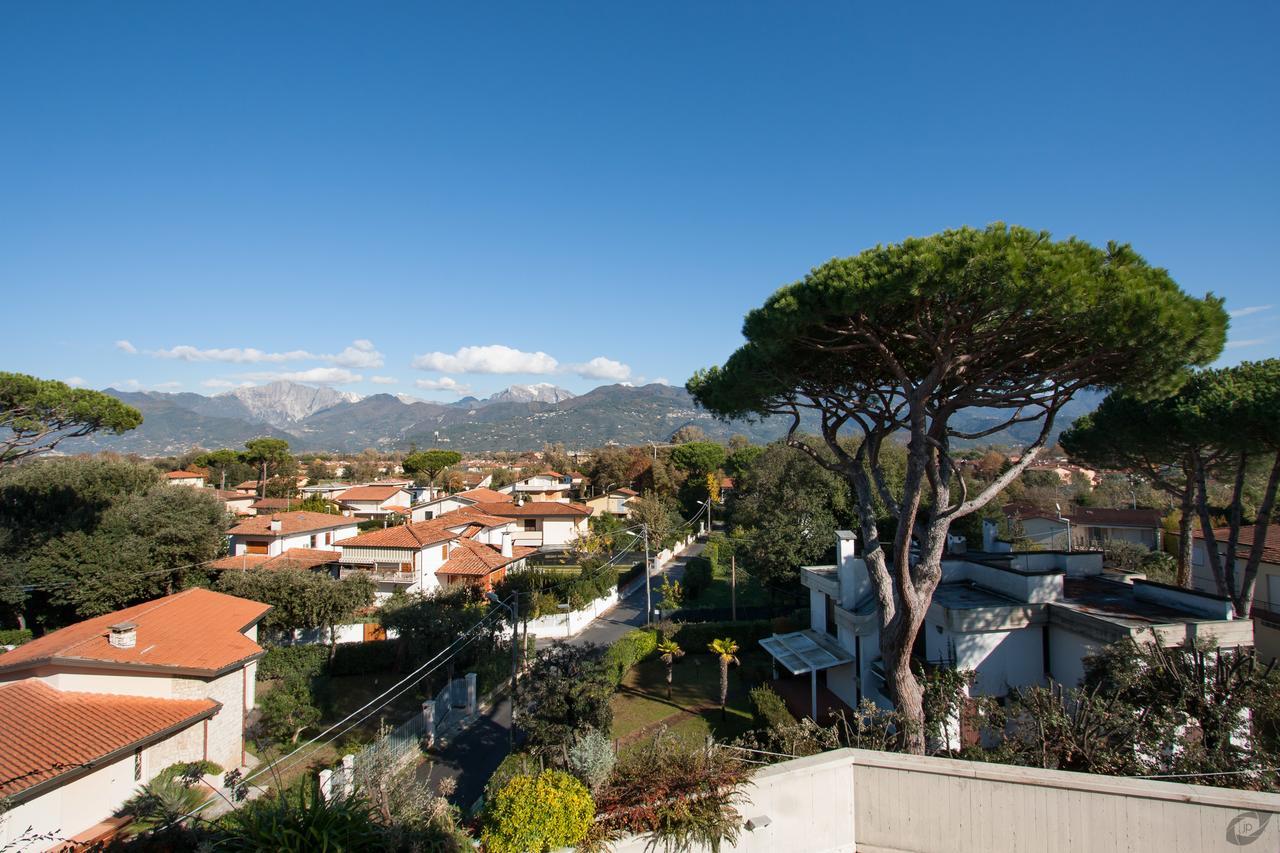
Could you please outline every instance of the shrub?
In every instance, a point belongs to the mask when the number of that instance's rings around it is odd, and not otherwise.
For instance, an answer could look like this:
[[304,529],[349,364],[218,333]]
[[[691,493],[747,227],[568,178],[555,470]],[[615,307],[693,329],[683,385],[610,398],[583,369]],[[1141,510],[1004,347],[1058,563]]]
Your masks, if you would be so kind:
[[5,629],[0,631],[0,646],[15,646],[20,645],[32,639],[32,633],[30,629]]
[[130,832],[142,832],[167,826],[192,812],[213,795],[206,787],[187,783],[186,779],[175,776],[166,776],[162,773],[149,783],[138,788],[137,792],[118,809],[117,814],[131,816]]
[[1107,560],[1123,571],[1130,572],[1138,571],[1143,559],[1150,553],[1148,548],[1142,544],[1125,541],[1111,541],[1104,544],[1104,552]]
[[330,675],[362,675],[367,673],[388,671],[394,668],[398,660],[399,648],[397,640],[376,640],[362,643],[341,643],[337,645],[334,658],[329,668]]
[[634,580],[642,576],[645,564],[642,560],[625,571],[619,573],[616,584],[619,589]]
[[581,782],[563,771],[547,770],[535,776],[517,775],[507,782],[488,805],[482,839],[485,849],[491,853],[528,853],[575,846],[586,836],[594,816],[594,804],[590,794]]
[[611,645],[605,653],[604,660],[607,676],[615,685],[620,683],[633,666],[652,654],[657,649],[657,633],[649,629],[636,629],[625,634]]
[[305,785],[243,804],[219,820],[215,849],[232,851],[276,851],[280,853],[307,853],[318,850],[370,850],[387,849],[384,832],[370,803],[361,796],[346,797],[327,804],[320,796],[316,785]]
[[527,753],[509,753],[502,761],[492,774],[486,784],[484,798],[486,803],[492,802],[496,797],[498,793],[510,780],[516,776],[524,775],[529,776],[536,775],[542,768],[541,762],[535,757]]
[[1167,553],[1154,551],[1142,556],[1139,568],[1146,575],[1147,579],[1158,582],[1170,584],[1177,584],[1177,561],[1173,556]]
[[710,586],[712,581],[712,566],[709,560],[701,556],[692,558],[687,561],[683,580],[685,599],[691,601],[698,599]]
[[321,645],[274,646],[269,648],[264,656],[258,661],[257,676],[259,681],[282,679],[292,675],[297,675],[309,678],[324,674],[328,663],[328,647]]
[[568,751],[568,766],[571,772],[585,784],[593,792],[597,791],[610,777],[616,758],[611,741],[606,735],[593,728],[581,736]]
[[224,768],[214,762],[205,760],[190,762],[179,762],[165,768],[156,776],[154,781],[162,778],[167,779],[176,779],[181,778],[192,779],[203,776],[221,774]]
[[795,630],[789,623],[777,622],[769,620],[757,620],[753,621],[689,623],[681,623],[679,640],[682,646],[687,649],[705,649],[712,640],[724,638],[731,638],[736,641],[740,648],[754,650],[758,648],[759,641],[776,633],[782,633],[788,630]]
[[761,685],[750,690],[750,695],[757,721],[770,728],[782,728],[795,725],[796,721],[794,717],[789,711],[783,699],[769,685]]

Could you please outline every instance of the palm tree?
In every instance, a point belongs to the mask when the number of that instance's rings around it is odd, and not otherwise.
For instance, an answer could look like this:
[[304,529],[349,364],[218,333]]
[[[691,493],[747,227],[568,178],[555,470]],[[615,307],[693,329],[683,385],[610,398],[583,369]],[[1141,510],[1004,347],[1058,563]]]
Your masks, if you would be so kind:
[[728,680],[729,665],[740,663],[736,655],[739,650],[738,644],[732,638],[714,639],[707,648],[718,657],[720,665],[720,701],[722,713],[722,719],[727,716],[726,708],[727,704]]
[[682,657],[685,653],[673,639],[668,638],[663,640],[658,644],[657,649],[660,653],[660,657],[667,668],[666,678],[667,682],[667,699],[671,700],[672,689],[673,665],[676,659]]

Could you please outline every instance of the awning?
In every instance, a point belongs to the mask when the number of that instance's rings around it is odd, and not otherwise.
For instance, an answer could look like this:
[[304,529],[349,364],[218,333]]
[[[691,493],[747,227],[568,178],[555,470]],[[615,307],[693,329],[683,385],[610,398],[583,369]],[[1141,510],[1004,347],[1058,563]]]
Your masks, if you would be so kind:
[[781,635],[776,635],[760,640],[761,646],[780,664],[793,674],[800,675],[854,662],[854,657],[829,635],[812,630],[804,630]]

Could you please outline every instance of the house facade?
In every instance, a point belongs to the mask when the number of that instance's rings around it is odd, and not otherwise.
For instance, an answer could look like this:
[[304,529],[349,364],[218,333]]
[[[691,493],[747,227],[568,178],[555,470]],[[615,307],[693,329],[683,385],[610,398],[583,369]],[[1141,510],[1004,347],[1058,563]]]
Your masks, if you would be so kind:
[[254,706],[256,666],[264,651],[256,642],[258,624],[271,607],[198,587],[72,625],[34,640],[0,656],[0,771],[8,782],[0,791],[16,808],[6,815],[0,839],[31,826],[72,839],[107,819],[142,784],[173,763],[209,760],[228,770],[247,765],[243,736],[245,714]]
[[589,533],[590,508],[581,504],[553,501],[528,501],[524,503],[492,503],[478,504],[475,509],[491,515],[511,519],[516,523],[516,531],[513,538],[516,545],[555,550],[561,550],[577,539]]
[[[1085,659],[1124,637],[1173,647],[1191,639],[1211,639],[1223,648],[1254,646],[1252,622],[1233,618],[1230,602],[1215,595],[1173,587],[1104,570],[1100,551],[973,552],[943,559],[941,579],[921,630],[922,655],[928,662],[977,673],[972,694],[1003,696],[1012,688],[1047,684],[1050,680],[1073,688],[1085,676]],[[853,708],[865,697],[888,708],[879,643],[877,607],[865,561],[855,553],[856,537],[850,530],[837,533],[837,565],[802,568],[801,583],[810,591],[811,611],[810,639],[833,644],[844,653],[820,673],[830,691]]]
[[[1280,658],[1280,523],[1267,526],[1256,581],[1254,599],[1251,614],[1255,629],[1255,642],[1260,658],[1266,663]],[[1195,530],[1192,552],[1192,574],[1194,588],[1207,593],[1217,593],[1217,585],[1208,561],[1206,542],[1201,531]],[[1241,577],[1247,561],[1248,553],[1255,541],[1255,530],[1251,525],[1240,528],[1237,552],[1237,578]],[[1214,531],[1220,558],[1225,559],[1230,529],[1220,528]]]
[[481,503],[503,503],[512,501],[510,495],[484,487],[479,487],[452,494],[443,495],[414,504],[410,509],[410,519],[416,522],[434,519],[456,510],[475,506]]
[[164,475],[167,483],[173,485],[187,486],[197,488],[204,488],[206,481],[206,476],[202,473],[184,470],[168,472]]
[[555,471],[547,471],[532,475],[523,476],[512,483],[497,490],[514,497],[523,497],[526,501],[543,502],[568,502],[573,485],[571,477]]
[[304,511],[291,511],[266,515],[260,515],[242,520],[228,531],[230,556],[255,555],[274,557],[292,549],[337,550],[337,542],[356,536],[359,522],[352,517]]
[[1040,547],[1054,549],[1101,549],[1113,542],[1128,542],[1142,545],[1151,550],[1159,550],[1162,546],[1161,513],[1156,510],[1083,507],[1072,504],[1061,508],[1061,512],[1030,506],[1011,504],[1003,508],[1006,517],[1021,524],[1025,537]]
[[601,495],[588,499],[584,503],[590,510],[592,516],[610,515],[620,518],[626,518],[630,512],[628,504],[632,498],[638,497],[638,492],[628,488],[618,488]]
[[407,513],[414,500],[411,487],[393,482],[392,484],[357,486],[335,495],[334,499],[345,511],[360,519],[379,518],[394,512]]

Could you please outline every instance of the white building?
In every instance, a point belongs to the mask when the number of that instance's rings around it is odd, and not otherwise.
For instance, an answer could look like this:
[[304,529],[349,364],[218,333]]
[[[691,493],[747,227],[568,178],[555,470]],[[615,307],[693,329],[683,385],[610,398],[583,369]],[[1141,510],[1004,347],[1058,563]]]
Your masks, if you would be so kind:
[[[1074,688],[1085,676],[1085,658],[1126,637],[1174,646],[1191,639],[1212,639],[1222,647],[1253,647],[1253,623],[1235,619],[1229,602],[1214,595],[1177,588],[1103,570],[1101,552],[1038,552],[1016,553],[975,552],[943,559],[941,580],[920,632],[926,661],[976,673],[975,694],[1002,696],[1011,688],[1047,684],[1049,680]],[[887,707],[879,645],[877,607],[865,561],[855,554],[855,535],[847,530],[837,533],[837,565],[802,568],[801,583],[810,590],[811,622],[810,639],[836,643],[846,653],[825,670],[825,686],[852,708],[865,697]]]
[[562,549],[575,540],[589,533],[590,509],[584,505],[565,502],[541,501],[531,501],[523,503],[479,503],[474,509],[496,516],[515,520],[517,527],[514,544],[545,549]]
[[570,492],[573,487],[572,477],[553,471],[546,471],[540,473],[521,477],[511,484],[499,488],[498,491],[513,497],[522,497],[528,501],[549,502],[568,502]]
[[413,502],[413,495],[409,486],[393,483],[372,485],[357,486],[340,493],[333,498],[344,510],[359,518],[379,518],[394,512],[407,514]]
[[[1251,615],[1255,625],[1255,642],[1261,660],[1268,663],[1280,657],[1280,524],[1271,524],[1266,528],[1261,557],[1258,567]],[[1192,569],[1193,583],[1196,589],[1209,593],[1217,593],[1217,584],[1208,561],[1205,538],[1198,527],[1193,531]],[[1249,553],[1255,541],[1255,527],[1246,524],[1239,529],[1236,559],[1236,576],[1238,584],[1242,579]],[[1229,527],[1214,529],[1214,536],[1221,561],[1225,559],[1230,531]]]
[[414,504],[410,509],[410,520],[416,522],[429,520],[439,517],[455,510],[475,506],[481,503],[504,503],[512,500],[510,495],[484,487],[478,487],[450,495],[443,495]]
[[1010,504],[1003,508],[1006,517],[1021,524],[1026,538],[1043,548],[1101,549],[1114,542],[1128,542],[1142,545],[1151,550],[1160,550],[1162,543],[1161,513],[1156,510],[1083,507],[1073,504],[1061,506],[1061,512],[1038,507]]
[[200,488],[205,486],[206,479],[204,474],[197,472],[182,470],[168,472],[164,475],[167,483],[173,485],[179,485]]
[[109,830],[111,814],[143,784],[174,763],[209,760],[228,770],[246,766],[242,721],[255,702],[256,661],[264,653],[256,641],[258,623],[271,608],[267,605],[195,587],[173,595],[74,624],[31,641],[0,657],[0,794],[12,805],[0,825],[0,849],[30,828],[64,838],[93,837],[97,830]]
[[359,522],[352,517],[304,511],[291,511],[277,514],[255,516],[243,520],[228,531],[230,543],[229,552],[232,556],[246,555],[278,556],[291,549],[337,550],[337,543],[357,535]]

